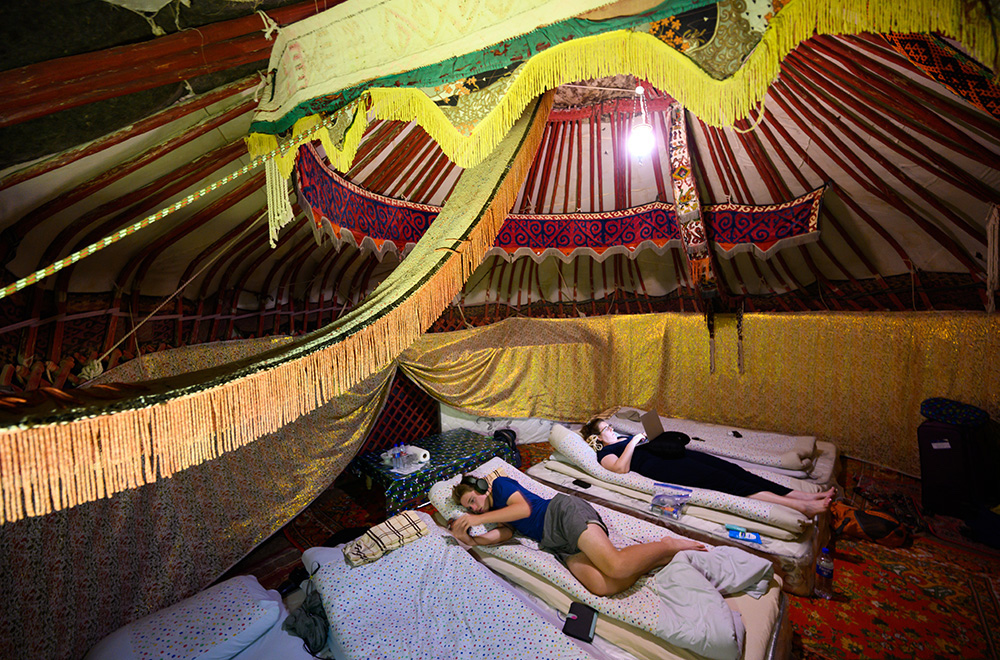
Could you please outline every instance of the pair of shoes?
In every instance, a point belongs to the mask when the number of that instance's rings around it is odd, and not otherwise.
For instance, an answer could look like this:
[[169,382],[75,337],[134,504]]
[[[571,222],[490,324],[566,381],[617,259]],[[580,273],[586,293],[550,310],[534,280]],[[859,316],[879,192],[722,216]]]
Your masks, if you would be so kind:
[[280,584],[277,588],[277,590],[283,599],[298,588],[302,581],[310,577],[304,567],[299,566],[291,571],[287,579]]

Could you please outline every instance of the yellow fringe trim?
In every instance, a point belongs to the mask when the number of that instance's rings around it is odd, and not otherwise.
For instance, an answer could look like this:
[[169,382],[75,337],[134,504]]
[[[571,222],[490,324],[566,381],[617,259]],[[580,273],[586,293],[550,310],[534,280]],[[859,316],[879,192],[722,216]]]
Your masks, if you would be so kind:
[[[0,429],[0,524],[64,509],[157,481],[241,447],[309,413],[388,365],[440,316],[484,258],[511,209],[541,141],[553,97],[550,93],[484,164],[463,173],[448,204],[411,253],[364,302],[341,319],[289,349],[303,354],[270,368],[146,408],[82,418],[65,424]],[[324,347],[308,353],[310,346],[328,344]]]
[[[649,34],[621,31],[581,38],[552,47],[530,58],[495,110],[482,120],[468,137],[459,132],[436,105],[417,89],[375,88],[364,91],[358,106],[370,110],[357,113],[341,148],[335,148],[325,127],[317,132],[334,167],[340,171],[349,170],[364,131],[372,119],[414,121],[439,143],[444,153],[456,164],[467,169],[479,163],[503,138],[531,100],[560,85],[584,79],[631,73],[673,96],[700,119],[713,126],[728,127],[757,107],[778,75],[782,59],[801,42],[817,34],[856,34],[864,32],[942,33],[962,42],[976,57],[998,69],[999,56],[991,19],[981,3],[968,3],[957,0],[910,0],[895,2],[873,2],[869,0],[792,0],[772,19],[761,40],[742,67],[730,78],[720,81],[709,76],[689,58]],[[297,148],[309,138],[297,137],[320,121],[317,115],[298,120],[280,161],[280,171],[290,177]],[[273,137],[253,133],[246,142],[254,158],[277,148]]]

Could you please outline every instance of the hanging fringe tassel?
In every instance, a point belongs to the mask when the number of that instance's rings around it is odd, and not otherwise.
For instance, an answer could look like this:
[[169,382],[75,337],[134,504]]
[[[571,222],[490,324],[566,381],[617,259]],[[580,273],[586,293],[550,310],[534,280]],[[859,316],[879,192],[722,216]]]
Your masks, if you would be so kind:
[[[631,73],[674,97],[708,125],[730,127],[761,104],[772,82],[777,78],[783,58],[801,42],[817,34],[845,35],[866,32],[940,32],[961,42],[982,61],[1000,73],[1000,59],[991,18],[981,3],[966,3],[959,0],[912,0],[897,2],[791,0],[772,19],[760,42],[737,72],[727,80],[715,80],[685,55],[647,33],[619,31],[586,37],[559,44],[533,56],[516,74],[517,78],[497,105],[466,138],[425,94],[410,88],[371,88],[350,106],[337,112],[353,117],[342,144],[336,147],[327,135],[323,145],[333,166],[342,173],[349,169],[368,123],[376,119],[414,121],[432,136],[454,163],[466,169],[480,163],[503,138],[531,100],[560,85],[583,79]],[[287,178],[290,174],[295,151],[306,139],[296,137],[315,116],[296,121],[291,142],[285,146],[280,167]],[[247,141],[252,156],[263,155],[277,146],[260,134],[252,134]],[[369,112],[355,112],[358,107],[369,107]]]
[[1000,287],[1000,207],[994,203],[987,224],[987,269],[986,292],[986,311],[992,314],[995,310],[995,300],[997,292]]
[[307,414],[389,364],[438,318],[485,256],[512,206],[539,145],[552,100],[548,94],[527,121],[479,170],[466,171],[442,213],[446,222],[436,222],[407,259],[361,305],[335,324],[313,334],[310,343],[296,348],[305,352],[317,344],[314,350],[267,369],[236,378],[222,385],[144,408],[79,419],[66,423],[0,430],[0,525],[107,497],[170,476],[245,445]]
[[265,167],[265,182],[268,211],[268,223],[270,244],[271,248],[276,247],[279,230],[293,220],[294,214],[289,199],[289,182],[280,172],[275,158],[266,162]]

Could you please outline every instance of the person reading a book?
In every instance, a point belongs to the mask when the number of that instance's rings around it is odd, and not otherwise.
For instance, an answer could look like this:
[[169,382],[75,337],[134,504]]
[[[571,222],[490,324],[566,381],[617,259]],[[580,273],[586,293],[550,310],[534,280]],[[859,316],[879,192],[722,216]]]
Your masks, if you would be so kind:
[[696,488],[703,488],[786,506],[811,517],[828,511],[835,492],[834,488],[818,493],[808,493],[779,485],[752,473],[733,463],[707,453],[695,451],[683,451],[682,442],[676,439],[684,434],[667,432],[668,439],[664,441],[658,438],[647,444],[642,443],[647,437],[642,433],[623,440],[617,436],[610,423],[601,418],[594,418],[582,427],[581,434],[597,453],[598,462],[612,473],[625,474],[631,471],[656,481]]
[[[449,526],[455,536],[466,545],[490,545],[508,541],[516,531],[539,542],[539,548],[554,554],[587,589],[596,595],[607,596],[619,593],[631,587],[640,576],[653,569],[666,565],[678,552],[686,550],[705,551],[705,545],[688,539],[666,536],[658,541],[631,545],[618,549],[611,543],[605,524],[592,506],[580,498],[563,494],[546,499],[532,493],[509,477],[496,477],[491,484],[474,477],[466,477],[453,488],[452,499],[471,512],[452,521]],[[497,527],[481,535],[470,537],[468,533],[470,527],[487,523],[499,523]]]

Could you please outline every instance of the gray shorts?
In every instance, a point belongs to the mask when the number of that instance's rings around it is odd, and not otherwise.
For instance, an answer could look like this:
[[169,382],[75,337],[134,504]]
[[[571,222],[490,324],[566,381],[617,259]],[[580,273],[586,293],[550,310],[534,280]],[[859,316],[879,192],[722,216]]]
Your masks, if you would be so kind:
[[607,534],[607,528],[597,512],[589,503],[579,498],[563,494],[557,494],[551,501],[547,509],[543,525],[543,535],[538,548],[552,553],[565,563],[567,558],[579,552],[578,539],[591,523],[599,524]]

